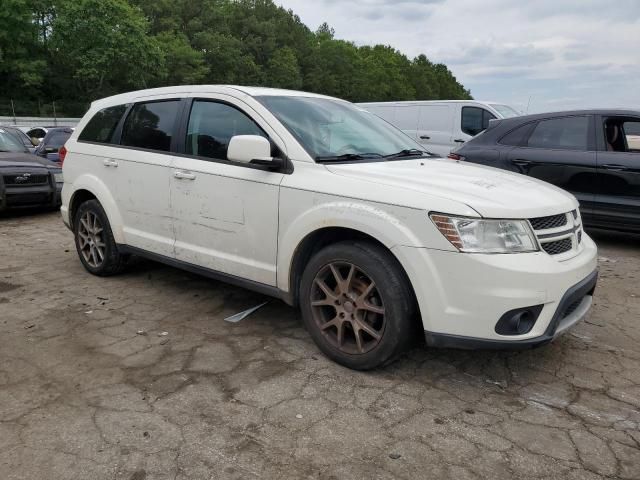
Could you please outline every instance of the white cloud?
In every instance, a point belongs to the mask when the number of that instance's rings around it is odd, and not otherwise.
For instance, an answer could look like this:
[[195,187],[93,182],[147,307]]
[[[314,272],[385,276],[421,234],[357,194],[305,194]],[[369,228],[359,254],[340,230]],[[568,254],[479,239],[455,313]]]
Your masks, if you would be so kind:
[[640,91],[637,87],[640,70],[637,53],[640,42],[640,0],[618,0],[612,3],[601,0],[433,0],[422,1],[398,0],[353,0],[348,2],[335,0],[276,0],[286,8],[291,8],[312,30],[325,21],[335,29],[337,37],[353,41],[357,44],[389,44],[411,57],[423,52],[433,61],[446,63],[460,81],[471,90],[475,98],[496,100],[524,107],[531,96],[531,111],[568,108],[609,107],[640,108]]

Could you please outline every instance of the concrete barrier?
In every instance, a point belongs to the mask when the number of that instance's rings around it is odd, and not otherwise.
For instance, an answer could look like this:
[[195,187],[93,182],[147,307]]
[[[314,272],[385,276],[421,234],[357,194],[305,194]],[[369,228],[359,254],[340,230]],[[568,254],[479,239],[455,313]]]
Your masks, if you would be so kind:
[[65,118],[43,117],[20,117],[0,116],[0,126],[16,126],[31,127],[40,126],[49,127],[53,126],[64,127],[75,127],[80,120],[80,118]]

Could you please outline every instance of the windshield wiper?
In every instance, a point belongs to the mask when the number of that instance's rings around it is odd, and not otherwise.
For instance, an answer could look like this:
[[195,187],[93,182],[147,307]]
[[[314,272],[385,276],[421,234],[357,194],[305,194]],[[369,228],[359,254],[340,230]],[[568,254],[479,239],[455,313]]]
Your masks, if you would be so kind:
[[341,162],[353,160],[359,160],[375,158],[383,158],[382,154],[376,153],[348,153],[346,154],[330,156],[316,156],[315,159],[318,162]]
[[424,150],[414,149],[405,149],[393,154],[383,156],[386,159],[395,159],[400,158],[421,156],[428,155],[435,155],[432,153]]

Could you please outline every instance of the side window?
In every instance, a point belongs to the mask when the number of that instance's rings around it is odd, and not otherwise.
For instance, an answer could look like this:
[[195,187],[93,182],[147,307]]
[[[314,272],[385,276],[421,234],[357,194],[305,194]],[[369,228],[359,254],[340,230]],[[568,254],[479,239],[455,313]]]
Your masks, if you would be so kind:
[[463,133],[474,136],[485,130],[488,126],[490,120],[496,118],[495,116],[485,109],[477,107],[462,107],[461,129]]
[[63,146],[66,141],[68,140],[71,135],[71,132],[55,132],[48,138],[45,146],[58,149]]
[[632,120],[628,121],[625,121],[623,125],[623,129],[626,139],[628,151],[640,152],[640,120]]
[[101,110],[95,114],[87,124],[78,137],[78,141],[84,141],[102,143],[113,143],[113,135],[122,116],[126,109],[126,105],[120,105],[116,106],[110,107]]
[[497,142],[503,145],[514,146],[519,146],[524,145],[529,133],[535,124],[529,123],[516,128],[508,133]]
[[589,120],[587,116],[570,117],[558,118],[540,121],[529,138],[527,146],[534,148],[566,149],[571,150],[587,150],[588,140],[588,130]]
[[180,104],[180,100],[170,100],[168,101],[160,101],[136,104],[131,110],[124,124],[123,129],[121,143],[122,145],[140,148],[163,151],[169,151]]
[[227,160],[227,150],[230,139],[236,135],[259,135],[266,138],[267,136],[254,121],[241,111],[229,105],[210,101],[203,101],[195,100],[193,104],[190,115],[186,141],[186,153],[195,156]]

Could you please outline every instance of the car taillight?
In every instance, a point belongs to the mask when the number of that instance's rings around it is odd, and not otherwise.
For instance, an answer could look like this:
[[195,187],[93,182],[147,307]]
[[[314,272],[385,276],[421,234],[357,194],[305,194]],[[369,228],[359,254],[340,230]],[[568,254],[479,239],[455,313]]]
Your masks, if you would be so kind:
[[62,167],[62,165],[65,159],[66,153],[67,155],[67,150],[64,145],[59,149],[58,156],[59,162]]
[[464,156],[463,158],[461,155],[454,153],[449,153],[447,157],[447,158],[455,160],[464,160]]

